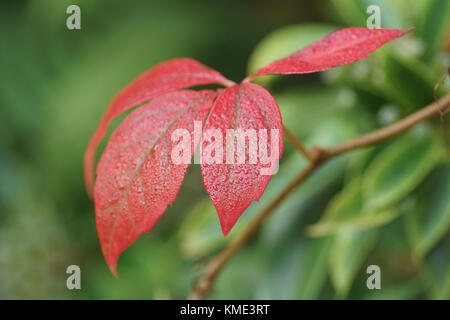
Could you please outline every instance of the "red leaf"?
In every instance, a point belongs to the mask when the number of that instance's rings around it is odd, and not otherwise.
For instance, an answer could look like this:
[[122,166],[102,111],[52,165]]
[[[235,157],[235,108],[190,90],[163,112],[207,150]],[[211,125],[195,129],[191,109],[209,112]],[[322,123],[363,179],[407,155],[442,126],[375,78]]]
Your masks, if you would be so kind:
[[276,61],[257,71],[248,77],[247,80],[259,75],[274,74],[296,74],[311,73],[320,71],[342,65],[348,64],[366,58],[368,54],[374,51],[385,43],[401,36],[410,30],[386,29],[353,28],[345,28],[335,31],[318,41],[294,53],[283,59]]
[[232,83],[217,72],[192,59],[186,58],[176,58],[159,64],[140,75],[117,95],[108,108],[102,118],[89,144],[84,157],[84,173],[86,186],[88,194],[92,195],[94,180],[93,172],[95,157],[95,153],[98,145],[106,133],[109,123],[117,116],[121,113],[137,105],[157,96],[167,92],[197,85],[202,85],[216,83],[228,86]]
[[[148,232],[165,210],[168,204],[172,204],[182,183],[188,164],[176,164],[172,161],[171,154],[175,144],[172,140],[172,134],[178,127],[193,132],[194,120],[203,122],[217,93],[210,90],[195,91],[185,90],[165,94],[152,100],[147,104],[133,111],[119,126],[113,133],[97,167],[97,178],[94,195],[97,227],[103,253],[112,272],[117,275],[116,264],[120,253],[135,241],[142,232]],[[192,146],[191,155],[196,147],[189,141]]]
[[[267,148],[269,157],[273,153],[276,167],[278,160],[281,156],[283,148],[283,138],[281,117],[278,105],[272,96],[264,88],[248,82],[225,89],[218,97],[208,117],[204,128],[202,144],[202,174],[205,186],[217,211],[224,236],[228,233],[242,214],[254,200],[259,200],[272,176],[262,174],[263,169],[270,166],[260,155],[261,145]],[[250,145],[246,146],[245,163],[239,164],[237,155],[227,151],[227,129],[255,130],[258,137],[257,163],[251,163],[251,157],[255,155],[255,150],[251,150]],[[215,129],[219,131],[224,138],[207,136]],[[267,142],[258,135],[263,133],[267,129]],[[272,139],[271,132],[275,133],[278,129],[278,137]],[[223,154],[218,153],[215,146],[219,146]],[[211,161],[215,156],[218,162]],[[278,147],[278,153],[273,146]],[[226,161],[229,155],[231,161]]]

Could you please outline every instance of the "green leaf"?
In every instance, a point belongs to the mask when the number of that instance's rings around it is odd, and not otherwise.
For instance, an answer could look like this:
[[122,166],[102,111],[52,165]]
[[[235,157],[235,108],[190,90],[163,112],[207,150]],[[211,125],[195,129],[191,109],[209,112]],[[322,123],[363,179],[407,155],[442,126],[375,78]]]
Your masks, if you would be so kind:
[[301,236],[296,238],[278,245],[274,250],[271,250],[271,254],[268,258],[270,265],[267,271],[272,276],[261,282],[257,291],[268,291],[262,298],[267,299],[318,299],[327,280],[328,256],[332,238],[310,239]]
[[433,170],[424,183],[417,192],[417,202],[415,207],[408,216],[408,229],[411,233],[411,237],[413,241],[413,247],[415,255],[420,258],[426,254],[430,249],[434,247],[437,243],[450,229],[450,163],[438,167]]
[[302,258],[304,262],[300,271],[300,282],[297,289],[295,299],[318,299],[327,277],[327,262],[332,242],[332,238],[330,237],[323,238],[310,241],[308,248]]
[[180,254],[185,258],[190,259],[198,259],[221,247],[226,241],[225,237],[222,236],[215,209],[210,200],[205,198],[196,205],[187,215],[178,233],[179,245]]
[[341,232],[335,236],[330,252],[329,263],[331,281],[336,291],[336,298],[345,298],[349,291],[358,272],[361,268],[369,253],[375,245],[378,233],[376,229],[368,230],[350,232]]
[[365,13],[363,6],[360,0],[349,0],[345,1],[335,0],[331,1],[333,8],[342,20],[349,25],[354,26],[364,26],[368,17]]
[[441,280],[438,284],[434,294],[433,299],[440,300],[450,300],[450,264],[449,267],[444,275],[443,280]]
[[263,246],[249,244],[241,248],[236,256],[231,259],[218,277],[213,290],[208,298],[217,300],[228,299],[267,299],[271,294],[269,288],[267,279],[268,269],[268,253]]
[[450,250],[448,250],[450,243],[450,237],[448,234],[426,257],[422,262],[422,276],[428,286],[429,295],[431,299],[435,299],[450,300]]
[[440,42],[442,42],[446,31],[446,27],[449,23],[450,9],[450,2],[447,0],[431,0],[426,3],[422,16],[422,20],[419,27],[417,32],[426,46],[426,56],[431,56],[438,49]]
[[[320,168],[301,185],[291,192],[283,202],[276,208],[262,228],[261,233],[262,239],[267,246],[273,246],[288,237],[298,238],[299,229],[301,231],[306,223],[305,220],[315,214],[319,215],[323,210],[323,204],[328,201],[330,191],[342,175],[345,168],[346,158],[334,159]],[[301,156],[294,154],[289,160],[293,160]],[[274,184],[273,188],[279,191],[286,183],[278,188]]]
[[341,109],[349,106],[341,104],[340,94],[343,90],[335,87],[313,86],[303,86],[292,90],[286,90],[281,93],[275,95],[276,100],[279,105],[284,125],[289,128],[294,134],[300,138],[304,138],[314,131],[319,123],[329,120],[329,115],[335,115]]
[[384,67],[386,78],[381,85],[392,100],[409,110],[416,110],[426,105],[434,100],[433,89],[436,79],[434,79],[429,66],[422,63],[416,59],[403,57],[397,55],[389,54],[386,58]]
[[400,212],[396,207],[389,208],[378,211],[371,211],[366,209],[364,205],[364,200],[361,193],[360,180],[355,180],[347,185],[341,192],[337,194],[329,204],[325,212],[319,222],[313,225],[308,228],[308,234],[314,237],[328,235],[336,233],[349,232],[364,229],[371,228],[385,224],[397,217]]
[[386,208],[396,203],[407,195],[418,186],[438,161],[442,150],[438,141],[429,134],[420,134],[416,131],[409,134],[398,138],[393,143],[383,150],[369,166],[362,180],[362,190],[368,210],[378,210]]
[[419,295],[423,289],[422,284],[418,279],[414,278],[407,281],[405,281],[399,284],[394,284],[386,288],[382,288],[382,290],[372,290],[361,298],[364,300],[406,300],[417,299]]

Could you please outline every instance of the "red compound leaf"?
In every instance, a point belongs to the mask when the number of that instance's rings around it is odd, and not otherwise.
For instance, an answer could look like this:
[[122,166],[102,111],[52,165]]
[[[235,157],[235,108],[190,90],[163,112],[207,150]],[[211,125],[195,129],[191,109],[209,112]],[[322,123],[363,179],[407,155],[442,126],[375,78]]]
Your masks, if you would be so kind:
[[[199,140],[192,142],[190,135],[194,128],[194,120],[203,123],[217,93],[210,90],[195,91],[185,90],[165,94],[152,100],[147,104],[133,111],[119,126],[113,133],[97,167],[97,178],[94,195],[97,227],[103,253],[112,272],[117,276],[117,260],[122,251],[134,242],[143,231],[148,232],[166,209],[167,205],[173,202],[181,185],[195,147]],[[188,160],[180,164],[173,160],[172,152],[176,151],[178,143],[172,134],[177,129],[183,130],[189,137],[187,150],[191,150]]]
[[294,53],[283,59],[274,62],[260,69],[248,77],[249,80],[255,76],[271,74],[299,74],[316,72],[351,63],[366,58],[369,54],[386,43],[407,33],[410,30],[386,29],[353,28],[345,28],[335,31],[318,41]]
[[[277,166],[283,150],[283,135],[281,118],[279,108],[276,102],[269,92],[257,85],[248,82],[225,89],[218,97],[207,119],[204,129],[202,140],[202,174],[205,186],[217,211],[224,236],[228,233],[242,214],[254,200],[259,200],[265,189],[273,173],[277,170]],[[236,141],[233,137],[233,131],[237,136]]]
[[94,183],[94,178],[93,174],[95,158],[95,153],[100,142],[105,135],[109,124],[113,119],[121,113],[137,105],[157,96],[167,92],[198,85],[203,85],[216,83],[228,86],[233,84],[219,73],[190,58],[176,58],[157,65],[142,74],[138,77],[118,94],[107,109],[100,122],[89,144],[84,157],[84,172],[86,187],[89,195],[92,195]]
[[[217,211],[224,235],[228,234],[238,219],[253,201],[259,200],[277,167],[283,151],[283,130],[279,108],[273,97],[264,88],[248,82],[255,76],[269,74],[311,73],[358,61],[387,42],[401,36],[410,30],[346,28],[332,33],[319,41],[285,58],[274,62],[252,74],[239,86],[191,58],[178,58],[159,64],[138,77],[115,98],[104,115],[87,149],[84,160],[86,186],[91,195],[94,182],[93,171],[95,152],[112,119],[121,113],[148,100],[150,102],[133,111],[114,132],[98,164],[94,194],[97,228],[104,256],[113,274],[117,275],[117,260],[122,251],[132,244],[142,232],[148,232],[166,209],[175,199],[182,182],[199,137],[194,129],[196,120],[200,128],[209,110],[211,111],[206,122],[202,138],[202,174],[205,186]],[[211,90],[193,91],[174,91],[192,86],[213,83],[229,86],[219,96],[211,110],[211,105],[218,94]]]

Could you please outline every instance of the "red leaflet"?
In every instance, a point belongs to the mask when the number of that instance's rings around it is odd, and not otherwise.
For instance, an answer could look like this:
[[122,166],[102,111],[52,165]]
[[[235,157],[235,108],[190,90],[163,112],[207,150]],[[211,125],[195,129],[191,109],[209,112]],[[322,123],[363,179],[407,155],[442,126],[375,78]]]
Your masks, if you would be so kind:
[[385,43],[401,36],[410,30],[386,29],[373,29],[352,27],[338,30],[332,33],[318,41],[294,53],[283,59],[276,61],[257,71],[247,78],[250,79],[257,75],[276,74],[295,74],[310,73],[320,71],[338,66],[348,64],[366,58],[368,54],[374,51]]
[[[194,127],[194,120],[203,122],[213,102],[216,92],[209,90],[196,91],[184,90],[165,94],[152,100],[147,104],[133,111],[120,125],[114,132],[98,164],[94,196],[97,228],[104,256],[112,272],[117,275],[116,264],[120,253],[130,245],[143,231],[148,232],[153,226],[169,204],[173,202],[182,183],[188,164],[175,164],[172,160],[171,154],[177,141],[172,142],[172,133],[178,128],[192,132]],[[195,147],[192,143],[191,155]]]
[[[241,215],[254,200],[259,200],[265,189],[271,177],[269,167],[276,168],[283,149],[283,136],[281,118],[279,108],[273,97],[264,88],[248,82],[225,89],[217,99],[209,115],[204,128],[202,144],[202,174],[205,186],[218,213],[224,236],[228,233]],[[235,140],[230,129],[233,129],[235,134],[242,134],[245,147],[243,159],[239,157],[237,143],[239,138]],[[267,162],[267,156],[274,157]],[[234,144],[234,151],[229,147]],[[257,140],[255,149],[255,134]],[[219,149],[224,151],[218,154]]]
[[98,145],[106,133],[107,128],[110,122],[119,114],[139,104],[164,93],[175,90],[197,85],[202,85],[215,83],[227,86],[231,83],[219,73],[190,58],[177,58],[159,64],[150,69],[139,76],[116,96],[103,116],[89,144],[84,157],[84,171],[85,181],[88,192],[91,196],[94,184],[93,172],[95,157],[95,153]]

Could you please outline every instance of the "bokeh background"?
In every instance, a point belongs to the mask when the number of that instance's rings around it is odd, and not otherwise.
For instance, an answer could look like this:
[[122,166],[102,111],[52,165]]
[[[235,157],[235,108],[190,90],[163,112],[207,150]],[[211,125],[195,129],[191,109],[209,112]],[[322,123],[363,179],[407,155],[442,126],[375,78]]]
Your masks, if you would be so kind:
[[[199,165],[191,165],[178,197],[149,234],[143,234],[119,259],[120,279],[114,278],[104,262],[96,233],[93,204],[85,192],[82,174],[82,158],[89,139],[102,113],[115,93],[140,73],[158,62],[179,56],[192,57],[219,71],[232,80],[239,81],[249,72],[308,44],[343,26],[366,26],[368,5],[375,4],[381,8],[381,27],[415,28],[410,34],[385,46],[365,60],[330,71],[309,75],[261,78],[257,81],[273,92],[281,108],[284,123],[310,147],[314,145],[327,146],[390,123],[433,101],[433,87],[442,79],[449,64],[450,35],[449,0],[433,0],[233,1],[94,1],[37,0],[33,1],[1,1],[0,9],[0,299],[184,299],[205,264],[228,241],[244,229],[246,224],[306,163],[287,142],[279,173],[273,177],[262,199],[250,207],[227,238],[222,237],[218,219],[203,187]],[[450,299],[450,143],[449,120],[437,117],[407,133],[377,146],[336,158],[318,171],[304,184],[293,192],[268,220],[260,231],[232,260],[220,276],[210,297],[218,299],[414,299]],[[81,266],[81,290],[67,290],[66,285],[66,267],[72,264]],[[366,269],[371,263],[381,267],[382,290],[368,290]],[[81,30],[67,30],[66,9],[72,3],[81,7]],[[440,97],[450,90],[448,81],[436,91]]]

